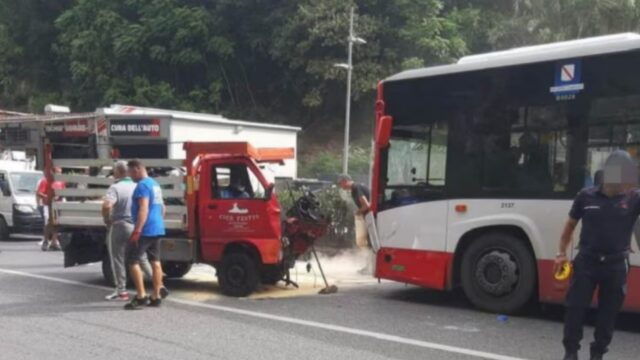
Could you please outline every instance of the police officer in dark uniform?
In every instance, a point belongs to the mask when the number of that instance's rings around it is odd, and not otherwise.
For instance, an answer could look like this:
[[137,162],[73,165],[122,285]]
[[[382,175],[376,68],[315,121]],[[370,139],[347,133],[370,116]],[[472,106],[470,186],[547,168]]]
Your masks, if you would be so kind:
[[598,311],[593,342],[591,344],[591,360],[600,360],[605,354],[612,339],[616,317],[623,304],[626,293],[626,284],[629,265],[628,261],[633,227],[640,213],[640,194],[635,187],[638,177],[637,165],[627,152],[619,150],[612,153],[605,162],[603,184],[598,186],[582,190],[575,199],[562,235],[555,263],[556,271],[567,261],[567,250],[572,240],[572,234],[578,222],[582,219],[582,228],[580,236],[579,251],[574,261],[574,270],[566,300],[565,326],[563,343],[566,351],[565,360],[577,360],[583,333],[583,325],[585,313],[590,306],[594,292],[598,287]]

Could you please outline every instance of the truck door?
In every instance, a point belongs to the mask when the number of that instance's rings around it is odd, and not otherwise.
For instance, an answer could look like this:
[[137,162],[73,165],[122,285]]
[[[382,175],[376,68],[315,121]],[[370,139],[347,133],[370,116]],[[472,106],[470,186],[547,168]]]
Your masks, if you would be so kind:
[[266,181],[255,164],[248,160],[236,160],[232,162],[226,161],[213,161],[203,164],[202,170],[207,174],[201,174],[200,191],[201,196],[200,207],[200,232],[203,260],[209,262],[217,262],[221,260],[225,246],[234,242],[255,246],[261,255],[263,263],[275,263],[279,262],[281,224],[279,207],[274,195],[269,191],[270,185]]

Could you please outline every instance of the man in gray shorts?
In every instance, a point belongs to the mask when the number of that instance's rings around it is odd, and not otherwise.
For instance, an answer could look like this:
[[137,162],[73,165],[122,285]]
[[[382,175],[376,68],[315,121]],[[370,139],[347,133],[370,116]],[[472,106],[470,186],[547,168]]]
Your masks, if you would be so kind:
[[[102,213],[104,221],[108,228],[107,238],[106,240],[111,262],[115,285],[115,291],[111,294],[106,296],[106,300],[116,300],[129,301],[129,295],[126,288],[127,278],[125,261],[126,257],[125,250],[134,228],[131,213],[131,207],[132,195],[136,185],[131,178],[127,176],[127,163],[123,161],[119,161],[114,166],[113,170],[115,183],[110,186],[104,198],[102,209]],[[151,278],[151,268],[146,256],[140,264],[147,278]]]

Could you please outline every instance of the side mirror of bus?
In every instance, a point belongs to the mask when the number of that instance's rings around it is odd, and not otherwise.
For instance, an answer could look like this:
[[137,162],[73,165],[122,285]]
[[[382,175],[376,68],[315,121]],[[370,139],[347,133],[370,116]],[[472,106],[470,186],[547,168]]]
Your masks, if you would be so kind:
[[383,116],[378,119],[376,138],[376,143],[378,148],[384,148],[388,147],[390,141],[393,122],[393,118],[390,116]]

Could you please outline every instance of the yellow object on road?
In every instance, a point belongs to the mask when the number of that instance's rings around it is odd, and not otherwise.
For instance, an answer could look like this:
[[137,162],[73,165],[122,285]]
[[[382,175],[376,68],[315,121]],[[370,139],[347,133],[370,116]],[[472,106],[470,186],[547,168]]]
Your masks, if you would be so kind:
[[562,266],[560,270],[554,274],[554,278],[559,281],[563,281],[568,279],[571,276],[572,272],[572,266],[570,262],[565,262]]

